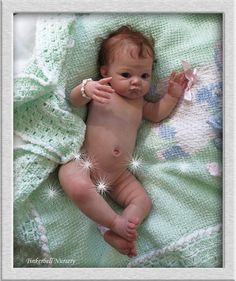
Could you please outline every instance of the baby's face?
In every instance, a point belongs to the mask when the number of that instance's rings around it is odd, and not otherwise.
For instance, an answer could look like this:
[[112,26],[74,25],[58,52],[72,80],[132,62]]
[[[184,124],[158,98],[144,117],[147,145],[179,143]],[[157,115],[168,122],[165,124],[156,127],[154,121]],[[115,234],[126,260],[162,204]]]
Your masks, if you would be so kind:
[[142,58],[139,57],[135,46],[128,46],[115,54],[113,60],[108,65],[101,67],[101,73],[103,77],[113,77],[110,83],[112,88],[116,91],[116,93],[122,96],[130,99],[134,99],[142,97],[147,94],[150,87],[152,71],[153,58],[148,55],[148,53],[146,57]]

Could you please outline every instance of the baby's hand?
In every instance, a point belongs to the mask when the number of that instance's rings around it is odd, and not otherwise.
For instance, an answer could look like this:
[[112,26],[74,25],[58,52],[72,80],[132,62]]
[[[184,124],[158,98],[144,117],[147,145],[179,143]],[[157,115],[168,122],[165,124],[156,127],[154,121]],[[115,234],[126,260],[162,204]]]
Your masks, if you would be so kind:
[[111,94],[115,92],[114,91],[110,85],[107,84],[112,80],[112,77],[107,77],[109,78],[105,78],[98,80],[100,81],[91,81],[87,83],[86,88],[85,86],[86,95],[92,99],[103,104],[106,103],[108,103],[111,97]]
[[177,74],[174,70],[171,74],[169,81],[168,90],[168,94],[173,97],[178,98],[180,98],[183,94],[187,86],[188,81],[185,76],[184,72]]

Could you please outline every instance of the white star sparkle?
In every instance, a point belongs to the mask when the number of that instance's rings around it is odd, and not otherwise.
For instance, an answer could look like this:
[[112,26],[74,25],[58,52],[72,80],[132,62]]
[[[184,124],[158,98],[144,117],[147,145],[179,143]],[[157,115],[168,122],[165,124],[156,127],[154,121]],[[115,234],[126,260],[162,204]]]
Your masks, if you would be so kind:
[[76,161],[80,161],[82,158],[82,154],[79,152],[78,154],[74,155],[74,160]]
[[54,186],[50,186],[44,191],[43,195],[44,199],[50,203],[53,204],[57,201],[54,201],[60,196],[60,192],[59,189],[58,189]]
[[96,183],[96,189],[99,194],[103,195],[107,192],[109,191],[110,187],[106,179],[99,179]]
[[87,170],[91,170],[93,168],[93,164],[91,160],[92,159],[87,158],[86,160],[82,161],[82,163],[81,164],[83,169]]
[[135,173],[136,172],[142,168],[143,162],[141,158],[136,156],[135,156],[130,160],[129,165],[129,167],[131,171],[131,172]]

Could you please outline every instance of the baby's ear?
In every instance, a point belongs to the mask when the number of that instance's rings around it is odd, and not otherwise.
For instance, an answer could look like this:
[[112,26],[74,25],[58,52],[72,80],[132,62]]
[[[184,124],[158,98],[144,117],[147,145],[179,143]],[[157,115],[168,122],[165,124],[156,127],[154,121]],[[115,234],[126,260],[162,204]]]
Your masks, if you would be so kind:
[[101,76],[105,78],[106,77],[108,77],[108,67],[105,65],[104,65],[100,67],[100,72]]

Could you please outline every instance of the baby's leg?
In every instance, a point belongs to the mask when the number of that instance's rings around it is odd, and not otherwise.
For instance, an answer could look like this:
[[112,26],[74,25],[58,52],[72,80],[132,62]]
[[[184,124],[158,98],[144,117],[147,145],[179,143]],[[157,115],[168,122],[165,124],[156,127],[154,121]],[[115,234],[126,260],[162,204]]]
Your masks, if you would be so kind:
[[113,199],[119,204],[125,208],[121,216],[126,218],[130,221],[134,223],[135,227],[131,227],[130,232],[136,235],[136,228],[138,224],[141,224],[144,219],[149,213],[151,209],[152,205],[151,201],[148,196],[146,192],[142,186],[134,176],[130,172],[126,171],[117,181],[115,185],[110,194]]
[[105,226],[111,228],[113,222],[117,215],[103,198],[101,195],[97,193],[95,185],[92,181],[90,177],[90,171],[84,168],[79,161],[72,161],[68,163],[61,166],[59,170],[59,180],[62,187],[67,194],[78,207],[81,211],[91,219],[97,223]]
[[114,211],[109,205],[103,198],[102,196],[97,193],[95,186],[90,177],[90,174],[88,170],[83,168],[83,166],[77,161],[72,161],[60,167],[59,173],[59,177],[60,183],[64,190],[72,200],[79,208],[84,214],[97,223],[109,228],[117,234],[130,241],[135,240],[135,235],[133,235],[132,230],[134,233],[137,224],[136,220],[132,218],[128,218],[118,215]]
[[[133,175],[126,171],[115,183],[112,190],[110,194],[113,199],[118,203],[125,208],[123,212],[121,217],[117,217],[113,224],[113,229],[115,229],[116,222],[119,227],[119,220],[127,221],[125,231],[129,233],[129,237],[132,237],[133,240],[135,240],[137,235],[136,230],[138,225],[142,223],[143,219],[149,214],[152,204],[147,194],[142,186]],[[104,236],[105,241],[106,241],[111,245],[121,252],[124,250],[120,247],[125,245],[125,241],[121,241],[119,236],[115,233],[110,232],[112,231],[107,231]],[[130,248],[129,257],[137,255],[135,244]]]
[[[123,218],[127,219],[130,224],[127,224],[127,228],[131,235],[136,236],[136,229],[138,225],[142,223],[143,219],[147,216],[150,211],[152,205],[150,200],[141,184],[137,180],[136,178],[127,171],[121,176],[115,184],[110,194],[113,199],[118,203],[125,208],[122,215]],[[127,241],[112,231],[110,229],[104,233],[104,240],[121,253],[129,256],[130,257],[136,256],[137,254],[135,243]]]

